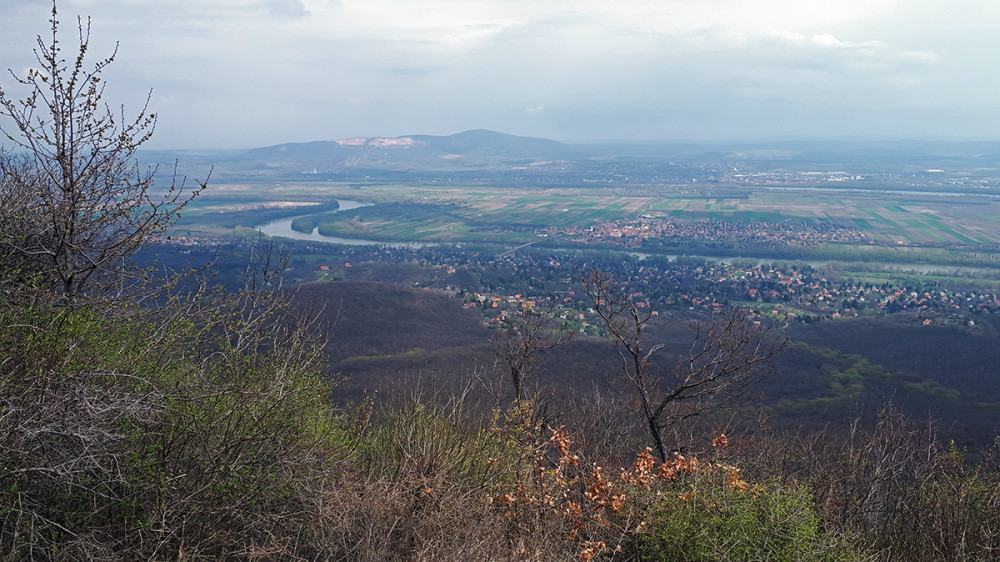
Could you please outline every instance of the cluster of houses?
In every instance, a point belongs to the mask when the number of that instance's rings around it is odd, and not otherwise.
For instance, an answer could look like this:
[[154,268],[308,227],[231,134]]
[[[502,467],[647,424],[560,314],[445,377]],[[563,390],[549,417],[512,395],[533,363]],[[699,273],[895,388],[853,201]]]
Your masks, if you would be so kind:
[[[673,310],[715,312],[737,308],[744,311],[749,318],[776,318],[789,321],[811,321],[851,316],[891,314],[909,311],[918,313],[925,319],[957,313],[972,314],[1000,312],[1000,294],[980,290],[956,291],[940,287],[866,283],[853,280],[831,281],[821,271],[805,265],[795,265],[742,267],[712,263],[697,265],[671,264],[664,266],[623,267],[614,272],[615,281],[639,308],[648,308],[652,314]],[[560,277],[561,287],[557,290],[550,286],[533,296],[473,292],[463,293],[468,307],[481,309],[493,323],[501,323],[512,315],[542,311],[585,328],[591,303],[581,297],[569,277]]]
[[644,217],[603,223],[588,227],[563,227],[553,226],[542,229],[542,234],[551,237],[566,237],[575,243],[610,245],[638,248],[647,240],[655,239],[704,240],[722,240],[744,244],[776,244],[792,246],[807,246],[834,242],[841,243],[872,243],[867,234],[860,230],[829,222],[799,223],[709,221],[687,222],[672,221],[667,218]]

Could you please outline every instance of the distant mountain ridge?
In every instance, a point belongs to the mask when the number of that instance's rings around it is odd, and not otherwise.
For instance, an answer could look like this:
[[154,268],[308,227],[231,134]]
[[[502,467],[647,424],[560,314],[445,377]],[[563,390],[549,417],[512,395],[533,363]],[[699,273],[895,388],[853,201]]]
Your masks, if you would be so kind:
[[266,166],[298,165],[325,170],[352,168],[407,169],[480,167],[494,165],[578,158],[584,154],[581,149],[552,140],[510,135],[487,130],[472,130],[448,136],[414,135],[395,137],[358,137],[326,141],[316,141],[301,143],[286,143],[247,151],[240,159],[257,161]]
[[760,170],[843,169],[848,163],[864,172],[908,173],[915,170],[945,168],[1000,169],[1000,142],[980,141],[884,141],[830,140],[697,142],[691,141],[644,141],[571,144],[543,138],[511,135],[483,129],[442,136],[417,134],[394,137],[358,137],[306,142],[293,142],[245,150],[220,150],[144,151],[143,157],[167,169],[179,160],[184,174],[191,177],[240,178],[320,176],[333,181],[403,181],[419,177],[429,181],[488,182],[499,184],[522,181],[530,174],[537,185],[579,184],[598,180],[633,181],[643,178],[658,181],[680,181],[697,177],[710,180],[712,169],[746,168]]

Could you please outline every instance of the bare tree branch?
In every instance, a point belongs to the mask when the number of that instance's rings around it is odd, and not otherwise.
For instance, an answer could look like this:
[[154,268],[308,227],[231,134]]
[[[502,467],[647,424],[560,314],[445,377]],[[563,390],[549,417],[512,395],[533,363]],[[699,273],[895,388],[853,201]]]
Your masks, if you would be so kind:
[[527,380],[538,376],[541,367],[540,362],[542,353],[568,342],[573,335],[560,329],[550,317],[529,311],[508,318],[500,328],[498,332],[491,340],[492,349],[501,369],[509,373],[514,393],[515,402],[520,403],[525,391],[524,387]]
[[143,169],[135,159],[137,150],[152,136],[157,118],[148,110],[149,96],[138,114],[129,119],[123,108],[115,112],[103,101],[104,87],[101,74],[114,60],[118,50],[87,68],[86,61],[90,35],[90,20],[78,19],[79,46],[71,63],[66,61],[60,41],[56,7],[53,1],[50,41],[38,36],[35,54],[38,65],[21,77],[10,71],[17,84],[29,93],[19,101],[0,86],[0,117],[6,117],[9,124],[0,121],[0,130],[13,146],[0,152],[0,198],[15,204],[0,206],[0,223],[16,222],[16,228],[0,230],[0,259],[15,265],[22,277],[29,276],[35,286],[54,291],[64,303],[71,303],[85,293],[100,293],[106,283],[120,282],[122,267],[139,248],[156,240],[205,184],[188,191],[176,175],[166,189],[154,190],[155,167]]
[[621,377],[634,392],[649,436],[661,461],[667,461],[667,448],[663,438],[663,429],[670,425],[722,407],[742,395],[742,391],[762,374],[773,356],[784,349],[785,344],[769,345],[764,344],[765,330],[754,329],[735,312],[722,321],[692,324],[695,336],[687,357],[680,359],[670,376],[659,374],[652,359],[665,346],[659,343],[646,348],[643,338],[644,331],[652,316],[652,311],[619,290],[616,283],[607,273],[594,269],[582,275],[582,283],[584,291],[617,347],[621,360]]

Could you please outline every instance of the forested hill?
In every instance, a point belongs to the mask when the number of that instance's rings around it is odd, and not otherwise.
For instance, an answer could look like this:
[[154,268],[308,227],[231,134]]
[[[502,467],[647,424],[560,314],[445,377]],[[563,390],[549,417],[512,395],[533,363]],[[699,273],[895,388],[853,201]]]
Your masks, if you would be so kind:
[[338,140],[283,144],[249,150],[240,158],[268,166],[294,165],[304,169],[315,166],[320,170],[362,168],[408,169],[461,168],[530,163],[545,160],[579,159],[587,156],[588,152],[553,140],[509,135],[486,130],[472,130],[448,136],[414,135],[389,138],[385,137],[360,137]]

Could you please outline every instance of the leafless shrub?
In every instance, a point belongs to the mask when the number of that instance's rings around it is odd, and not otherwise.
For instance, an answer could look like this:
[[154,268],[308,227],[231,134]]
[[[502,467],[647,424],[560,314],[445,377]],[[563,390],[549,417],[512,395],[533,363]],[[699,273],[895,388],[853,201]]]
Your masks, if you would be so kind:
[[526,391],[525,385],[540,374],[540,362],[542,354],[567,342],[573,336],[559,328],[551,318],[543,314],[523,310],[521,314],[515,315],[505,321],[491,340],[491,344],[497,363],[498,370],[504,371],[509,375],[515,402],[520,402]]
[[824,467],[832,474],[817,487],[817,503],[832,524],[859,531],[874,544],[886,559],[929,560],[976,560],[993,558],[1000,549],[1000,473],[990,462],[974,463],[966,461],[964,451],[952,444],[939,443],[933,423],[918,424],[891,408],[885,408],[879,415],[872,430],[865,431],[855,422],[837,463]]
[[775,478],[784,485],[809,485],[817,512],[825,528],[853,537],[855,542],[865,545],[878,560],[984,560],[994,558],[1000,543],[1000,474],[995,456],[971,462],[960,447],[940,441],[934,424],[928,420],[921,422],[909,419],[891,407],[885,407],[870,424],[856,419],[845,432],[830,427],[824,430],[789,432],[761,431],[749,432],[739,440],[735,456],[751,475]]

